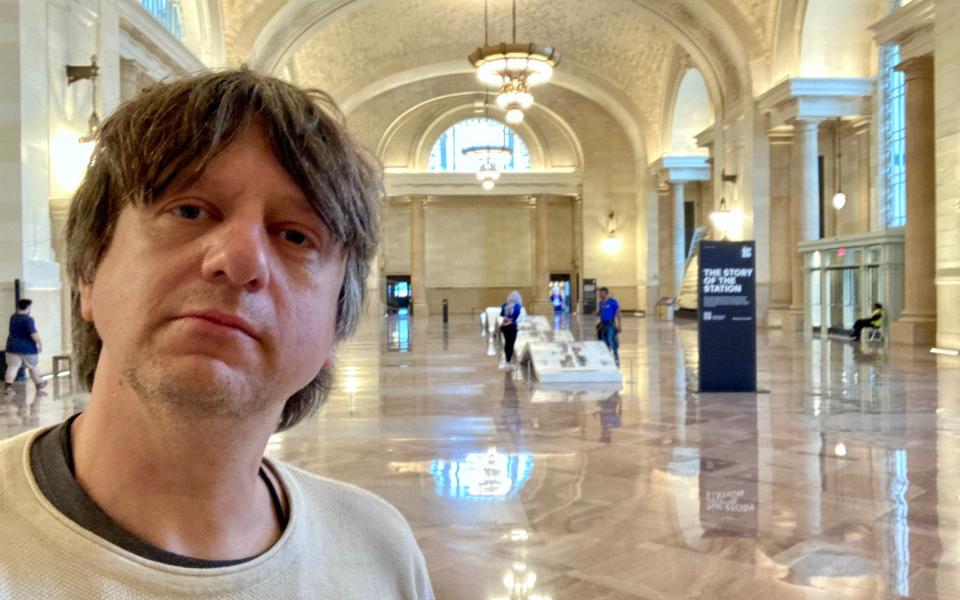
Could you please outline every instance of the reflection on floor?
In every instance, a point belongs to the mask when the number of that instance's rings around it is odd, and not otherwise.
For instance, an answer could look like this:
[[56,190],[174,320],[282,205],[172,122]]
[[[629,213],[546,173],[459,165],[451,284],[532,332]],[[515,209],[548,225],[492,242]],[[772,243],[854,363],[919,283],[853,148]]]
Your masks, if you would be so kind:
[[[268,453],[320,474],[351,482],[384,496],[408,517],[426,555],[438,598],[459,600],[697,598],[960,598],[960,362],[914,350],[762,332],[759,340],[760,384],[769,394],[697,395],[687,388],[695,380],[696,334],[692,324],[625,318],[621,352],[626,383],[620,393],[539,389],[520,371],[497,370],[496,348],[472,319],[454,318],[448,328],[433,318],[372,320],[339,352],[339,385],[320,416],[272,439]],[[0,409],[0,437],[60,420],[83,407],[84,398],[61,382],[43,399],[19,396]],[[577,336],[590,335],[593,327],[573,321]]]

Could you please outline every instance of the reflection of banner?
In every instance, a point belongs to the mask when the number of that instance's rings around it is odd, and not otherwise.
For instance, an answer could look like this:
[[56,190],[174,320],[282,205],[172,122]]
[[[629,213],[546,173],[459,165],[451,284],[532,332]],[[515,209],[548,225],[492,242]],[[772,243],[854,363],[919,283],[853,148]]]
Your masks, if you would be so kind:
[[755,536],[758,528],[759,487],[758,460],[758,439],[756,398],[737,404],[738,418],[733,421],[715,418],[705,418],[700,426],[702,448],[700,454],[699,486],[700,506],[700,520],[705,536]]
[[699,294],[698,330],[699,334],[700,392],[756,391],[756,318],[754,241],[729,242],[701,241],[698,282]]
[[432,461],[430,472],[434,478],[438,495],[467,500],[500,500],[515,497],[532,474],[534,461],[530,453],[504,454],[492,448],[485,453],[476,452],[467,454],[462,460],[448,461],[440,459]]

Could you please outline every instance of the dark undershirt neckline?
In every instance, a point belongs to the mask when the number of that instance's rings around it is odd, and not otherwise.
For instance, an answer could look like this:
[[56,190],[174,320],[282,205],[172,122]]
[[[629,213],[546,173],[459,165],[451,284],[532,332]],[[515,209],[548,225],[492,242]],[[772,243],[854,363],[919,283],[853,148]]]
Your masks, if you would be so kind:
[[[71,438],[71,425],[80,412],[35,439],[30,451],[31,470],[42,493],[59,511],[76,524],[119,547],[140,557],[172,566],[207,569],[239,565],[255,559],[262,554],[241,559],[229,560],[212,560],[190,557],[165,550],[140,539],[111,519],[86,493],[76,481]],[[273,506],[282,530],[286,528],[288,521],[279,492],[262,464],[258,473],[267,486]]]

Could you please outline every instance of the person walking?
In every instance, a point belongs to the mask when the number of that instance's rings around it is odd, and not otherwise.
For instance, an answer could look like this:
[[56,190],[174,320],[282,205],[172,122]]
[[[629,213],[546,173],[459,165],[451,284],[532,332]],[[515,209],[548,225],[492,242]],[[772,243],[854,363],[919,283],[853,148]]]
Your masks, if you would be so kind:
[[853,327],[853,331],[850,336],[853,341],[859,341],[861,338],[861,333],[863,329],[867,327],[876,328],[881,328],[884,314],[882,304],[876,302],[873,307],[873,311],[868,318],[860,319],[856,320]]
[[36,386],[38,394],[42,392],[46,385],[40,377],[38,370],[38,361],[39,355],[42,350],[42,342],[35,325],[34,319],[30,316],[32,304],[32,300],[23,298],[17,302],[17,311],[10,317],[8,338],[6,344],[6,361],[7,365],[4,382],[4,395],[9,396],[15,394],[13,384],[21,366],[25,367]]
[[508,295],[506,302],[501,307],[500,315],[502,319],[500,330],[504,338],[505,365],[509,367],[512,363],[514,348],[518,332],[517,323],[520,317],[522,309],[522,298],[519,292],[515,290]]
[[618,350],[619,348],[618,335],[621,329],[620,305],[617,300],[610,295],[607,287],[601,287],[598,292],[600,301],[596,313],[600,320],[598,324],[598,333],[600,337],[611,351],[614,356],[616,364],[619,368],[620,362]]

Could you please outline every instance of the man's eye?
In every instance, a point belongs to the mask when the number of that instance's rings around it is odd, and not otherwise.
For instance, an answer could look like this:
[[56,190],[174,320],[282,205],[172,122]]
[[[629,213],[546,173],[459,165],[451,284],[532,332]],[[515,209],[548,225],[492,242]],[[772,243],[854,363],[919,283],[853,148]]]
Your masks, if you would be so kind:
[[309,241],[305,234],[299,231],[293,230],[283,230],[282,235],[284,240],[298,246],[307,246]]
[[184,205],[173,209],[176,215],[184,219],[193,220],[199,219],[203,215],[203,210],[199,206],[191,205]]

